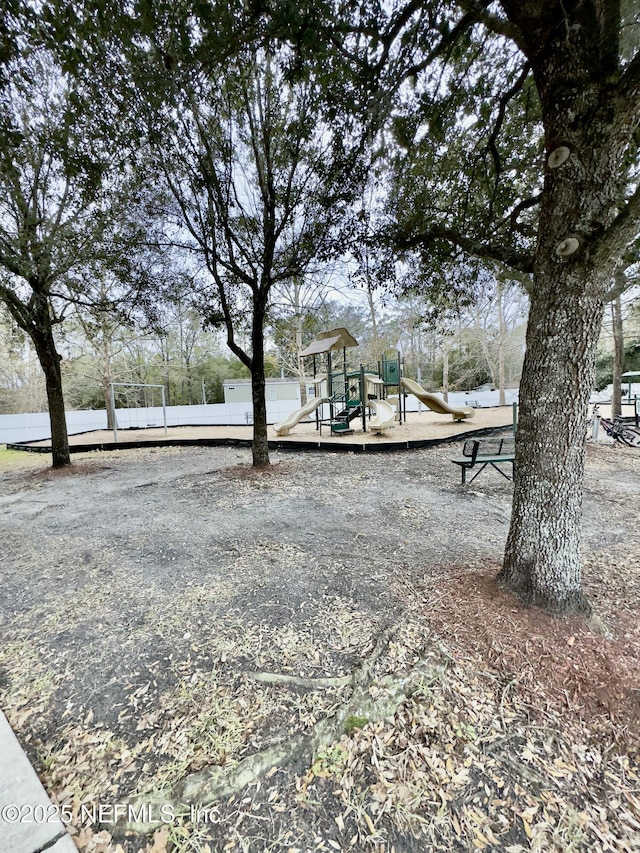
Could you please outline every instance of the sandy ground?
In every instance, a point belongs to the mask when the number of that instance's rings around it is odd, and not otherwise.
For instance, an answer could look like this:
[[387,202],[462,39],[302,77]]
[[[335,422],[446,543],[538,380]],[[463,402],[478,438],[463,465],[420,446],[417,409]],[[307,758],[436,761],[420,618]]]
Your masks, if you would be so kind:
[[[454,440],[480,431],[511,427],[513,422],[513,406],[500,407],[476,409],[472,419],[459,422],[453,421],[451,417],[440,415],[426,409],[421,412],[408,412],[404,421],[380,432],[362,431],[360,419],[352,421],[353,433],[349,435],[332,435],[327,424],[319,430],[314,420],[303,421],[294,426],[289,435],[279,436],[271,425],[268,429],[268,440],[284,448],[288,445],[317,442],[319,448],[326,446],[344,447],[365,446],[369,449],[379,446],[401,445],[407,442],[433,442]],[[186,442],[184,444],[224,442],[228,440],[251,443],[253,431],[252,425],[242,426],[224,425],[220,426],[193,426],[171,427],[166,431],[161,427],[118,431],[118,443],[155,444]],[[113,432],[107,429],[68,436],[71,449],[80,447],[110,449],[114,447]],[[50,439],[28,442],[28,446],[50,448]],[[599,412],[602,417],[610,417],[610,405],[599,405]]]
[[[512,406],[495,408],[477,409],[472,419],[461,422],[454,422],[451,417],[425,411],[418,413],[408,413],[407,420],[380,433],[368,431],[364,432],[359,428],[360,422],[353,421],[354,432],[350,435],[332,436],[327,425],[317,430],[315,421],[303,422],[296,425],[288,436],[278,436],[271,425],[268,430],[268,440],[284,445],[313,441],[323,445],[349,445],[354,444],[371,446],[418,441],[445,440],[477,431],[512,425]],[[166,434],[163,428],[153,428],[138,430],[121,430],[117,433],[120,442],[158,443],[166,440],[204,441],[234,439],[251,442],[253,427],[249,426],[196,426],[170,427]],[[70,436],[71,447],[100,444],[113,445],[113,431],[102,430]],[[49,447],[50,441],[29,442],[31,446]]]

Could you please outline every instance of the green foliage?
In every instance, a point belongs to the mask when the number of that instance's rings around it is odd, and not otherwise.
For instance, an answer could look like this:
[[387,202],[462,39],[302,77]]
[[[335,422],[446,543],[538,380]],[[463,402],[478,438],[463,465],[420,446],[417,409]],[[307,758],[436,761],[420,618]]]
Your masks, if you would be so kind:
[[[394,121],[415,128],[414,138],[398,140],[385,152],[393,170],[393,186],[388,206],[397,226],[392,237],[410,250],[410,254],[431,278],[428,284],[446,295],[453,282],[446,271],[457,251],[451,247],[459,235],[461,246],[512,246],[517,226],[517,252],[523,256],[535,246],[535,206],[523,209],[516,221],[509,215],[521,200],[541,190],[541,172],[537,166],[542,136],[539,108],[532,78],[523,73],[522,60],[505,44],[489,36],[469,33],[469,52],[477,58],[471,68],[468,61],[451,64],[445,82],[436,66],[404,100]],[[504,99],[505,90],[512,91],[510,99]],[[438,271],[442,271],[445,281],[438,281]]]
[[361,729],[371,721],[366,718],[355,715],[350,715],[346,720],[344,724],[344,731],[347,735],[351,734],[354,730]]
[[[613,379],[613,372],[614,356],[610,353],[601,353],[596,359],[595,390],[599,392],[612,383]],[[622,372],[633,371],[640,371],[640,340],[633,340],[626,343],[624,350],[624,363],[622,367]]]
[[607,387],[612,382],[613,374],[613,366],[614,358],[612,354],[608,353],[599,355],[596,362],[596,369],[594,385],[596,391],[600,391]]
[[310,769],[310,773],[317,777],[323,778],[327,778],[341,773],[348,757],[348,751],[341,744],[336,743],[317,753]]
[[[154,384],[161,384],[165,386],[167,405],[195,405],[203,403],[203,391],[207,403],[224,403],[223,381],[231,379],[250,379],[250,371],[233,356],[208,355],[187,368],[176,363],[163,361],[162,354],[149,347],[141,351],[122,354],[111,363],[114,381]],[[101,379],[102,365],[98,356],[85,355],[66,364],[63,375],[65,394],[69,407],[76,409],[105,409],[105,401]],[[147,404],[142,390],[117,389],[117,405],[132,406]],[[267,375],[279,376],[277,364]]]
[[[76,27],[65,26],[63,7],[54,0],[48,7],[51,32],[77,82],[89,99],[104,98],[112,115],[117,115],[128,145],[138,142],[149,154],[171,196],[166,240],[188,253],[198,267],[198,310],[214,327],[224,321],[229,349],[250,369],[255,384],[278,367],[265,358],[264,332],[272,288],[303,276],[313,261],[335,255],[340,226],[357,180],[361,151],[356,141],[318,120],[323,86],[297,62],[290,42],[269,35],[285,28],[287,16],[277,15],[266,29],[266,9],[238,2],[229,4],[168,2],[113,8],[107,17],[100,0],[79,2]],[[257,404],[254,413],[254,463],[268,462],[265,413]],[[126,115],[119,115],[126,101]]]

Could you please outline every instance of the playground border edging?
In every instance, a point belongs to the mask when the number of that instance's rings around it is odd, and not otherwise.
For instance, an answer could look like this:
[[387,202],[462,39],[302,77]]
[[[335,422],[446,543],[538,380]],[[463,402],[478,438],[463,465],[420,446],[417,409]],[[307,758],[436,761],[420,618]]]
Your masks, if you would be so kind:
[[[367,452],[390,452],[402,450],[411,450],[452,443],[471,437],[488,435],[511,428],[509,424],[472,430],[440,438],[410,440],[370,444],[359,442],[334,442],[330,443],[319,440],[286,441],[281,439],[268,440],[269,450],[344,452],[360,453]],[[251,447],[253,440],[242,438],[160,438],[150,441],[139,441],[99,442],[70,446],[70,454],[99,451],[112,451],[150,447],[188,447],[192,446],[215,447]],[[7,449],[36,453],[52,453],[51,444],[34,446],[25,442],[6,444]]]

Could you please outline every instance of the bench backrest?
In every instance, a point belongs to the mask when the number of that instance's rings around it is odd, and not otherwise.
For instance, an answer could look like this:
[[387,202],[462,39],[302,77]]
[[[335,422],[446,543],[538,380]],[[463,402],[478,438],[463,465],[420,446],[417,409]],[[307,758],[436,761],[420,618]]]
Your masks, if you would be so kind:
[[478,455],[483,456],[496,456],[514,453],[514,437],[495,438],[469,439],[464,441],[463,450],[463,456],[470,458],[473,463]]

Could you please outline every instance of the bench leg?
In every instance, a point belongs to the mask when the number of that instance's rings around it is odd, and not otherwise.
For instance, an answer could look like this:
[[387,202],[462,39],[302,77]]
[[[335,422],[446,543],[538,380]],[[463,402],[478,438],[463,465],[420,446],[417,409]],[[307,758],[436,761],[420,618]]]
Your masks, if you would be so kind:
[[492,463],[494,462],[490,463],[503,477],[509,481],[512,481],[513,477],[513,463],[511,463],[512,465],[512,475],[511,477],[500,468],[499,465],[501,463]]
[[[473,482],[482,472],[489,464],[508,481],[512,481],[513,477],[513,470],[514,462],[509,463],[512,464],[512,475],[511,477],[506,473],[498,466],[502,463],[486,462],[479,467],[479,469],[469,481],[469,483]],[[481,463],[476,463],[479,465]]]
[[480,466],[478,470],[469,481],[469,483],[472,483],[482,472],[487,466],[488,463],[481,464],[476,462],[476,466],[480,464]]

